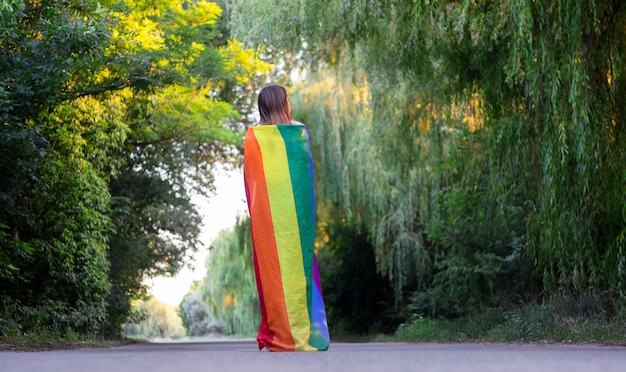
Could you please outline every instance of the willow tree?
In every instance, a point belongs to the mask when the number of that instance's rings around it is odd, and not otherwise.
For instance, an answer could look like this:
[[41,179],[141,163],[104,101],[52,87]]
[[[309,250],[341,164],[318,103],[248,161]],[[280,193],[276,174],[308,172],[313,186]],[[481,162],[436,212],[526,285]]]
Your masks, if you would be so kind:
[[[234,33],[252,44],[261,42],[298,52],[317,70],[320,62],[339,71],[327,87],[320,86],[328,77],[314,77],[295,90],[306,110],[325,114],[311,117],[310,126],[328,135],[320,136],[321,169],[337,171],[319,179],[327,201],[341,205],[346,216],[363,221],[376,245],[379,268],[390,274],[399,289],[414,279],[431,295],[432,304],[446,292],[459,310],[472,301],[493,302],[501,295],[605,294],[612,303],[622,302],[626,209],[622,186],[626,175],[621,169],[624,162],[624,60],[626,8],[618,1],[401,1],[278,1],[271,7],[255,0],[234,0],[229,3]],[[362,95],[344,95],[356,88],[367,90],[367,103],[354,100]],[[349,116],[345,110],[361,107],[358,116]],[[344,97],[351,104],[342,106]]]
[[235,226],[231,229],[221,231],[213,242],[205,265],[206,274],[196,290],[189,295],[194,296],[198,295],[207,307],[210,317],[215,319],[223,328],[224,333],[228,335],[241,335],[246,336],[253,335],[257,330],[261,317],[254,273],[254,266],[249,218],[238,219]]

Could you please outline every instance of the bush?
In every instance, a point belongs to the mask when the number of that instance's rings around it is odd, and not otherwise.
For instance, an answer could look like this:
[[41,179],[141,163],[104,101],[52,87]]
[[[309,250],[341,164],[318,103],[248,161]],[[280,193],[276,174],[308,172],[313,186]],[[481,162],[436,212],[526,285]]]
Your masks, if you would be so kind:
[[224,327],[213,319],[209,313],[206,305],[201,300],[198,294],[192,292],[185,296],[180,306],[179,313],[185,327],[189,336],[202,336],[219,334],[220,335],[224,333]]
[[539,303],[531,303],[509,308],[487,308],[467,314],[453,320],[428,318],[417,314],[409,321],[399,327],[393,337],[380,338],[384,340],[453,342],[464,341],[517,342],[598,342],[609,343],[616,342],[623,343],[626,327],[623,316],[617,314],[610,316],[604,311],[599,298],[592,296],[584,298],[565,295]]
[[0,278],[0,292],[5,310],[4,319],[18,324],[23,332],[59,331],[63,334],[70,330],[82,333],[96,333],[101,329],[106,317],[104,299],[109,289],[107,251],[105,233],[109,226],[108,217],[109,199],[107,186],[86,161],[78,159],[70,160],[65,163],[48,158],[42,176],[46,181],[45,189],[32,191],[28,201],[33,211],[34,220],[29,223],[24,221],[15,225],[21,240],[31,248],[28,264],[24,264],[25,260],[18,256],[11,256],[11,264],[18,269],[18,273]]

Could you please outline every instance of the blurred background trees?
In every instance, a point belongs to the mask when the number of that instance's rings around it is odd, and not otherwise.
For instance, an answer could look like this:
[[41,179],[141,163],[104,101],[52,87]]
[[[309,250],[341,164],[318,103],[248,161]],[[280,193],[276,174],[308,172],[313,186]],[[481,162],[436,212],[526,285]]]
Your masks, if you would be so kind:
[[124,324],[122,334],[126,337],[140,340],[157,339],[181,339],[187,335],[186,329],[183,324],[174,306],[165,304],[154,298],[143,300],[134,300],[132,303],[132,313]]
[[199,299],[206,307],[207,313],[221,326],[223,335],[256,336],[261,317],[256,286],[249,220],[247,216],[238,220],[233,228],[221,231],[213,242],[205,265],[206,275],[188,295],[180,305],[186,307],[191,299]]

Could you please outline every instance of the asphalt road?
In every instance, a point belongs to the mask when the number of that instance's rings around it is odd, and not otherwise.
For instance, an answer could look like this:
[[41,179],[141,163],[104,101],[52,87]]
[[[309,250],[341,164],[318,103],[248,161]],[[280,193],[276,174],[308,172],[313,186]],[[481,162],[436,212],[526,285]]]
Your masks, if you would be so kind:
[[275,353],[257,350],[255,342],[246,340],[232,341],[157,343],[136,344],[106,349],[87,349],[29,352],[0,351],[0,372],[48,371],[87,372],[157,372],[166,371],[171,372],[246,371],[255,372],[310,371],[320,372],[373,371],[431,371],[435,372],[454,371],[519,371],[529,372],[534,371],[601,372],[626,371],[626,347],[590,345],[473,344],[349,343],[332,343],[329,351],[312,353]]

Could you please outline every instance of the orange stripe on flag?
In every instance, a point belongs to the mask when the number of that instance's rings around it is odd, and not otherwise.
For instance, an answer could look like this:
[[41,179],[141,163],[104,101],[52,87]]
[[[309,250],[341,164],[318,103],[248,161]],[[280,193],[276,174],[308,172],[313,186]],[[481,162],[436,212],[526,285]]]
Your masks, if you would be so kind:
[[248,182],[248,194],[250,214],[254,221],[251,225],[255,254],[258,263],[257,267],[261,285],[259,289],[262,293],[266,314],[262,322],[266,322],[273,334],[259,334],[259,337],[268,337],[268,346],[273,345],[272,349],[294,350],[295,344],[291,332],[285,299],[280,268],[280,264],[270,206],[265,169],[263,165],[263,156],[261,148],[253,131],[248,131],[246,139],[244,170],[245,178],[254,182]]
[[272,159],[263,163],[264,168],[265,180],[274,229],[275,242],[278,253],[282,283],[291,333],[295,342],[295,350],[309,350],[313,349],[308,344],[311,326],[308,312],[306,278],[304,271],[301,241],[291,176],[285,143],[281,135],[276,127],[264,127],[263,130],[274,130],[274,135],[260,135],[256,137],[263,158]]

